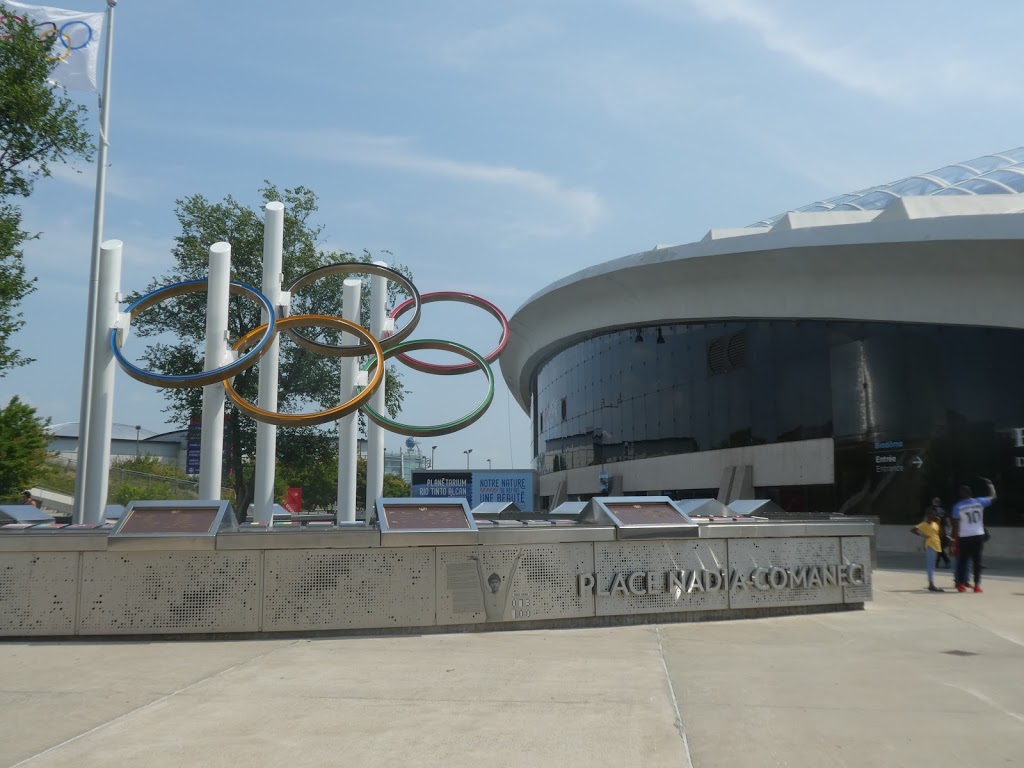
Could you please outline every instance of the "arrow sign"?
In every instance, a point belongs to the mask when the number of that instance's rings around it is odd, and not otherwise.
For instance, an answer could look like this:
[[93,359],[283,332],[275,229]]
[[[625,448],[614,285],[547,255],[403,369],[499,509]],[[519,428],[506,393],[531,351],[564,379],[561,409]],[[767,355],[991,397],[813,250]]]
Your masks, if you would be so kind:
[[918,456],[914,456],[910,462],[915,468],[920,469],[923,465],[923,460]]

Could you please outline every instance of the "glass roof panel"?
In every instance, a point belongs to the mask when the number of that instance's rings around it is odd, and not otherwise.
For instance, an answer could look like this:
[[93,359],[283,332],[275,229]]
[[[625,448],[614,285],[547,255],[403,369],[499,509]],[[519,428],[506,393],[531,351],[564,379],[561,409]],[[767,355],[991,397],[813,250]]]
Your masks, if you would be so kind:
[[1024,147],[1018,148],[1000,152],[998,154],[1005,156],[1012,159],[1017,162],[1024,162]]
[[967,189],[976,194],[1007,194],[1007,189],[999,184],[979,178],[975,178],[963,182],[956,186],[960,188]]
[[886,192],[900,196],[918,196],[932,194],[945,186],[931,179],[919,177],[910,177],[894,184],[886,188]]
[[862,210],[880,210],[886,208],[898,199],[898,195],[891,194],[886,190],[879,190],[859,198],[852,202]]
[[979,175],[1008,165],[1012,162],[1005,158],[997,157],[990,155],[978,158],[962,163],[963,164],[975,170]]
[[[902,196],[918,195],[1009,194],[1024,193],[1024,182],[1008,168],[1016,168],[1024,175],[1024,146],[989,155],[982,156],[966,162],[947,165],[928,173],[903,178],[888,184],[878,185],[807,204],[803,207],[789,210],[810,211],[837,210],[880,210],[886,208],[896,199]],[[785,213],[761,221],[749,226],[765,226],[775,222]],[[952,186],[943,187],[944,183]]]
[[927,175],[936,177],[945,181],[951,184],[973,177],[974,175],[970,170],[962,166],[950,165],[928,173]]
[[1001,169],[985,175],[980,179],[991,179],[1006,185],[1017,192],[1024,192],[1024,173],[1006,169]]

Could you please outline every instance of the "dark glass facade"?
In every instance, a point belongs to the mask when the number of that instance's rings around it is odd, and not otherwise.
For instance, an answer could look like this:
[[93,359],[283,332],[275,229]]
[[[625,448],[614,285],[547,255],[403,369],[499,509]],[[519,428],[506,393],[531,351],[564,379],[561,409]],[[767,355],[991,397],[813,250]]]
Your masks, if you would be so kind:
[[835,439],[835,485],[757,489],[759,495],[773,498],[791,511],[832,511],[878,515],[887,521],[917,520],[926,501],[936,494],[949,506],[961,481],[980,485],[979,475],[994,479],[1001,497],[989,517],[994,525],[1024,523],[1024,446],[1024,395],[1024,332],[1002,329],[887,323],[786,320],[674,324],[617,331],[580,342],[543,364],[534,382],[534,434],[537,468],[546,472],[673,454],[828,437]]

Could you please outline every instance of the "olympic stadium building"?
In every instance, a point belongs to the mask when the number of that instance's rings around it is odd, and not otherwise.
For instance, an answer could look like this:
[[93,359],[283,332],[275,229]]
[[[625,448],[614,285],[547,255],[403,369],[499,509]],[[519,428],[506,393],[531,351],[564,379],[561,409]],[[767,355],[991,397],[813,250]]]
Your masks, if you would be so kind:
[[959,483],[992,477],[1001,496],[990,515],[992,525],[1022,524],[1024,514],[1024,147],[808,205],[743,228],[710,231],[701,241],[643,252],[593,266],[550,285],[529,299],[512,317],[509,343],[501,358],[502,373],[519,404],[532,416],[535,463],[540,475],[540,493],[549,503],[601,494],[606,481],[611,494],[771,498],[790,512],[837,512],[880,516],[885,523],[919,518],[925,502],[937,494],[949,506]]

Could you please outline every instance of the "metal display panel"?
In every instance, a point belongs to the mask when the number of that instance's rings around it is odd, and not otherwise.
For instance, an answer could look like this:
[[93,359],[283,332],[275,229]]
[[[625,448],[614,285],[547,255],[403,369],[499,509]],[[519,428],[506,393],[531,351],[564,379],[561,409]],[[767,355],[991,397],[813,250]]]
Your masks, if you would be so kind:
[[503,515],[507,516],[519,514],[523,511],[513,502],[507,500],[502,502],[483,502],[472,509],[472,514],[475,519],[484,518],[496,518]]
[[729,608],[727,545],[725,541],[664,539],[655,541],[620,541],[594,544],[595,568],[589,579],[580,581],[580,588],[595,593],[596,613],[600,616],[716,610]]
[[237,524],[230,502],[222,500],[148,501],[132,501],[109,533],[109,542],[112,547],[135,549],[213,549],[215,536],[220,532],[237,530]]
[[566,501],[559,505],[554,509],[549,512],[548,516],[553,518],[572,519],[577,519],[584,511],[590,502],[582,501]]
[[51,515],[41,509],[29,504],[13,504],[11,505],[0,505],[0,525],[18,523],[51,523],[55,520]]
[[425,500],[414,498],[379,498],[375,506],[382,546],[425,546],[443,544],[473,544],[478,542],[478,529],[465,498],[451,497]]
[[476,623],[493,623],[588,617],[594,615],[594,594],[577,588],[579,574],[594,572],[593,544],[583,542],[520,546],[437,547],[437,623],[441,625]]
[[871,545],[870,536],[845,536],[840,539],[842,561],[846,566],[857,564],[864,566],[864,583],[859,585],[847,584],[843,589],[845,603],[861,603],[873,600]]
[[767,518],[779,515],[786,515],[785,511],[774,502],[767,499],[744,499],[740,500],[734,500],[727,505],[727,510],[734,515],[743,516],[755,516],[763,518]]
[[843,586],[838,572],[841,562],[839,537],[823,537],[727,539],[730,568],[744,581],[744,588],[730,590],[730,608],[756,608],[828,604],[840,604],[844,603]]
[[358,550],[267,550],[264,554],[262,629],[266,632],[428,626],[435,622],[435,549],[426,547]]
[[697,517],[726,517],[730,516],[730,512],[728,508],[716,499],[710,498],[703,499],[689,499],[676,502],[677,505],[683,513],[692,518]]
[[259,632],[262,581],[261,556],[256,552],[155,551],[113,551],[82,553],[79,634],[138,634],[240,632]]
[[0,552],[0,636],[55,635],[73,635],[77,600],[77,584],[79,557],[77,552]]
[[640,497],[596,497],[592,499],[583,520],[595,524],[612,524],[619,539],[698,537],[698,526],[667,496],[644,496]]

